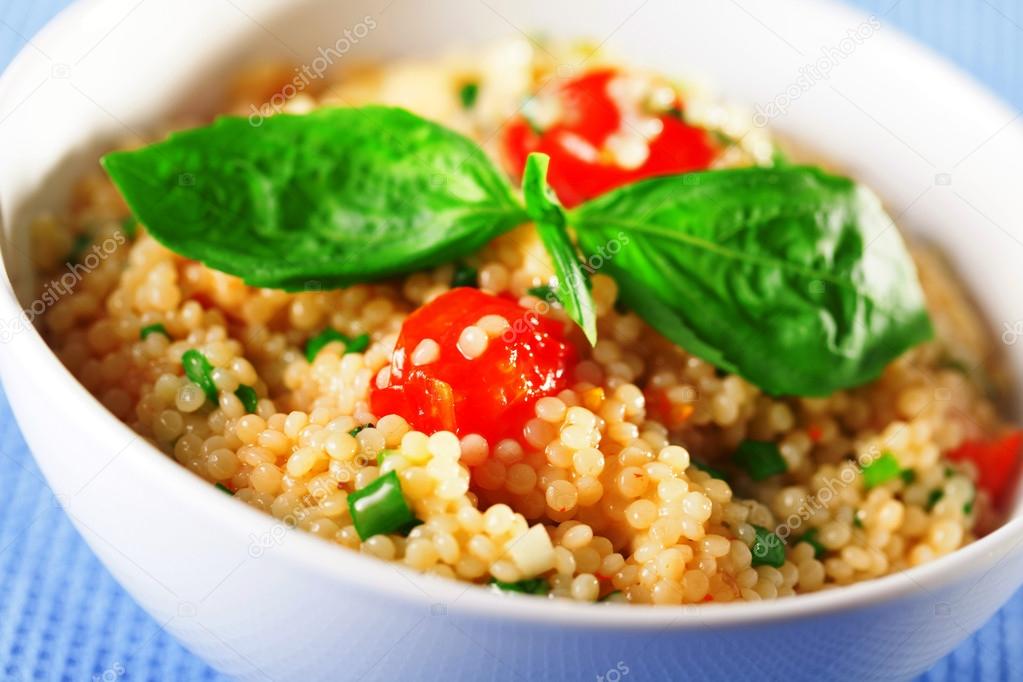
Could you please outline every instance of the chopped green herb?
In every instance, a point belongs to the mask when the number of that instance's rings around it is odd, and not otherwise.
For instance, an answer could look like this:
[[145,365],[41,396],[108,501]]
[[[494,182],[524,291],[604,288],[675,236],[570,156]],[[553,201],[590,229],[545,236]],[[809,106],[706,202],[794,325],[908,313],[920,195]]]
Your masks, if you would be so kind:
[[511,583],[502,582],[492,578],[489,584],[497,588],[502,591],[536,595],[547,595],[550,590],[549,582],[542,578],[530,578]]
[[757,482],[785,472],[788,469],[776,443],[764,441],[744,440],[733,455],[733,460],[741,467]]
[[972,498],[963,505],[963,514],[968,517],[973,511],[975,503],[976,497],[975,494]]
[[464,287],[478,287],[478,269],[463,264],[457,266],[451,280],[451,288]]
[[87,249],[92,244],[92,239],[91,235],[82,233],[75,235],[71,249],[67,258],[67,263],[78,263]]
[[900,477],[905,484],[909,485],[916,481],[916,471],[910,468],[906,468],[908,469],[903,469],[900,473]]
[[364,333],[352,339],[332,328],[327,328],[315,336],[309,339],[307,343],[305,353],[307,360],[310,364],[314,361],[319,352],[328,344],[337,341],[345,344],[345,353],[365,351],[370,342],[369,335]]
[[368,333],[363,333],[351,339],[346,345],[346,353],[355,352],[364,352],[370,344],[370,338]]
[[768,565],[775,567],[781,567],[785,561],[785,551],[783,543],[776,534],[760,526],[754,525],[755,533],[755,540],[751,548],[753,566]]
[[665,113],[665,115],[675,119],[684,123],[686,123],[683,109],[679,105],[675,104],[669,109]]
[[726,148],[736,146],[739,141],[734,137],[717,129],[710,129],[708,132],[717,144],[721,147]]
[[162,334],[168,338],[171,338],[165,327],[162,323],[156,323],[144,326],[140,329],[139,336],[140,340],[145,340],[150,334],[157,333]]
[[133,215],[130,215],[121,220],[121,229],[129,239],[134,239],[137,234],[139,224],[137,220]]
[[858,511],[854,514],[853,521],[853,525],[857,528],[863,528],[864,526],[862,519]]
[[377,453],[376,461],[379,467],[387,457],[394,455],[399,454],[399,451],[390,449],[384,449]]
[[552,303],[560,302],[557,293],[556,288],[550,285],[539,285],[541,286],[531,287],[526,290],[528,294],[545,301]]
[[374,426],[373,424],[363,424],[365,425],[360,425],[356,427],[349,431],[349,435],[354,437],[358,435],[361,431],[367,428],[370,428]]
[[215,485],[216,488],[229,495],[233,496],[235,493],[229,488],[223,484],[218,481]]
[[822,558],[827,550],[817,539],[820,530],[816,528],[811,528],[800,537],[796,539],[794,545],[803,542],[811,545],[814,549],[814,557],[818,559]]
[[944,356],[939,362],[939,367],[953,370],[965,375],[971,374],[971,367],[961,360],[950,356]]
[[781,167],[791,165],[790,161],[787,154],[779,148],[775,147],[772,152],[772,166],[777,167]]
[[247,413],[256,413],[259,399],[254,387],[242,384],[236,389],[235,394],[241,401]]
[[945,466],[943,472],[945,478],[952,478],[956,473],[953,468],[949,466]]
[[364,487],[349,494],[347,500],[350,515],[360,539],[365,540],[374,535],[399,531],[416,519],[403,495],[397,472],[391,471]]
[[886,452],[866,466],[863,467],[862,471],[864,486],[868,489],[878,486],[900,477],[902,470],[895,456],[890,452]]
[[182,364],[186,377],[202,389],[210,403],[216,406],[218,402],[218,390],[212,378],[213,367],[205,356],[199,351],[195,349],[188,349],[182,356]]
[[700,470],[709,474],[714,478],[722,480],[727,480],[727,476],[723,471],[701,461],[691,458],[690,464]]
[[934,506],[944,497],[944,489],[938,488],[933,490],[929,493],[925,508],[929,511],[933,510]]
[[605,602],[610,600],[613,596],[618,595],[623,593],[619,590],[615,590],[603,596],[598,599],[598,602]]
[[479,92],[479,84],[476,82],[467,82],[459,89],[459,98],[463,109],[469,109],[473,108],[477,100]]

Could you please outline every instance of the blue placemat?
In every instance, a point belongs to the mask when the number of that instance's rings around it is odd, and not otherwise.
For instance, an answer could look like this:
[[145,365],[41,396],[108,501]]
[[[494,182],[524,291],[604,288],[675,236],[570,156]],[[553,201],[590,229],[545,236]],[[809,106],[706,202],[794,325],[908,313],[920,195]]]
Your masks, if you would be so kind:
[[[23,682],[30,680],[176,680],[225,680],[178,644],[119,587],[72,528],[44,482],[14,422],[6,398],[0,392],[0,680]],[[1023,105],[1023,4],[1016,0],[851,0],[854,4],[911,34],[957,62],[1018,109]],[[924,680],[1023,680],[1023,595],[1019,594],[976,634],[934,667]],[[0,0],[0,69],[52,15],[68,4],[68,0]]]

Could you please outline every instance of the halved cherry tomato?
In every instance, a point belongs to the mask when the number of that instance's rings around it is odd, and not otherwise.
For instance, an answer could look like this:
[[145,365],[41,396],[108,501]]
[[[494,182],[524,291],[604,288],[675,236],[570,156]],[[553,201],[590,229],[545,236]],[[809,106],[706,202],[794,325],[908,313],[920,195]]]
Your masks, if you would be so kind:
[[951,460],[969,460],[975,464],[979,472],[978,486],[989,492],[996,505],[1010,488],[1023,443],[1023,431],[1014,431],[994,441],[967,441],[948,455]]
[[[570,369],[576,358],[574,348],[566,342],[561,324],[523,308],[511,299],[492,295],[470,288],[457,288],[443,294],[411,314],[403,323],[392,358],[388,387],[372,389],[371,407],[375,415],[399,414],[415,428],[427,433],[449,430],[461,436],[473,433],[483,435],[492,446],[502,438],[521,438],[522,426],[532,417],[535,400],[566,389]],[[462,331],[487,315],[500,315],[509,322],[505,332],[489,339],[486,349],[477,358],[467,358],[457,347]],[[436,359],[418,366],[412,364],[412,354],[424,339],[435,340],[441,349]]]
[[[616,100],[612,93],[612,82],[617,78],[629,76],[614,69],[606,68],[587,73],[560,86],[554,95],[556,120],[542,131],[524,115],[516,118],[505,129],[503,143],[508,170],[513,176],[520,177],[529,152],[543,152],[551,157],[548,180],[563,204],[570,207],[622,185],[647,177],[705,169],[709,166],[717,150],[706,130],[686,124],[681,116],[682,104],[676,94],[672,103],[661,103],[659,111],[646,102]],[[639,165],[621,166],[607,142],[614,135],[623,135],[644,141],[648,154]]]

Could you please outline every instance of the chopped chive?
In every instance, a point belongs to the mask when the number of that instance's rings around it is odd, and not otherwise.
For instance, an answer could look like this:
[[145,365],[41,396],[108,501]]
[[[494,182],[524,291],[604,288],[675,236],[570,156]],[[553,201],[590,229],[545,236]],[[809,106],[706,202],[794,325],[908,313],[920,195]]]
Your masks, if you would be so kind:
[[902,471],[898,462],[894,455],[890,452],[886,452],[866,466],[862,468],[862,472],[865,488],[870,489],[900,477]]
[[711,136],[718,145],[723,148],[727,148],[735,146],[738,144],[738,140],[734,137],[717,129],[709,129],[708,131]]
[[817,539],[819,532],[819,528],[811,528],[800,537],[796,539],[794,545],[803,542],[811,545],[814,550],[814,556],[817,560],[824,556],[826,549]]
[[541,286],[531,287],[527,289],[527,294],[531,295],[539,299],[552,303],[556,303],[560,302],[555,288],[549,285],[539,285]]
[[464,287],[478,287],[478,270],[468,265],[460,264],[456,268],[451,280],[451,288]]
[[969,501],[965,502],[963,506],[963,512],[964,516],[969,516],[973,511],[975,503],[976,498],[976,494],[974,494]]
[[916,481],[916,475],[915,470],[908,468],[900,471],[900,477],[905,484],[909,485]]
[[502,582],[492,578],[489,584],[497,588],[502,591],[536,595],[547,595],[550,590],[549,582],[542,578],[533,578],[521,580],[513,583]]
[[785,472],[787,467],[776,443],[766,441],[744,440],[739,446],[733,456],[734,461],[741,467],[757,482]]
[[75,235],[72,246],[66,260],[69,263],[78,263],[92,242],[92,236],[84,233]]
[[363,488],[349,494],[347,500],[350,515],[360,539],[364,540],[375,535],[399,531],[416,520],[402,492],[397,472],[392,470]]
[[370,343],[370,338],[368,333],[363,333],[353,338],[347,342],[345,352],[348,353],[364,352],[368,347]]
[[858,511],[854,514],[853,521],[853,525],[858,528],[863,528],[864,526],[863,522],[860,516]]
[[212,378],[213,367],[205,356],[199,351],[195,349],[188,349],[182,356],[182,363],[186,377],[201,388],[210,402],[214,405],[218,405],[218,393],[217,388]]
[[668,116],[677,120],[684,123],[686,122],[684,112],[681,106],[676,104],[663,113]]
[[374,426],[373,424],[363,424],[365,425],[360,425],[356,427],[349,431],[349,435],[354,437],[358,435],[361,431],[367,428],[370,428]]
[[944,497],[944,490],[940,488],[930,491],[926,504],[926,510],[929,511],[933,510],[934,506]]
[[711,477],[722,480],[727,480],[726,474],[723,471],[701,461],[691,458],[690,462],[692,466],[696,467],[698,470],[703,471],[711,475]]
[[139,224],[134,215],[130,215],[121,220],[121,229],[129,239],[134,239],[137,234]]
[[946,356],[939,361],[939,366],[943,368],[953,370],[965,375],[969,375],[971,372],[971,368],[964,362],[958,359]]
[[144,326],[140,329],[139,336],[140,340],[145,340],[150,334],[157,333],[165,335],[169,340],[170,336],[163,323],[155,323]]
[[459,98],[463,109],[469,109],[473,108],[477,100],[479,92],[479,84],[476,82],[468,82],[463,84],[459,91]]
[[223,484],[218,481],[215,485],[216,488],[229,495],[233,496],[235,493],[229,488]]
[[327,345],[332,342],[339,341],[345,344],[345,353],[354,352],[363,352],[369,345],[369,335],[364,333],[352,339],[332,328],[327,328],[307,341],[305,352],[307,360],[310,364],[314,361],[319,352]]
[[952,478],[956,473],[953,468],[949,466],[944,466],[944,478]]
[[258,404],[258,396],[254,388],[244,384],[242,384],[236,389],[235,394],[241,401],[247,413],[256,413]]
[[780,568],[785,562],[785,551],[783,543],[776,534],[760,526],[754,525],[755,533],[755,539],[751,549],[753,566],[767,565]]

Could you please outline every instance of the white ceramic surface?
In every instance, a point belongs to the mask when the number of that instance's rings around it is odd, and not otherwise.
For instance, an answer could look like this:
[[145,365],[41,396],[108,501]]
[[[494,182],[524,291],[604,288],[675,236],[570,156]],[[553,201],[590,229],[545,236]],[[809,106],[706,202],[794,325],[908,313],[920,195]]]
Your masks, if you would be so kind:
[[[369,16],[376,26],[341,61],[434,53],[454,44],[478,43],[539,28],[555,36],[592,36],[623,55],[670,72],[702,75],[740,102],[765,105],[786,91],[793,101],[771,125],[837,161],[881,193],[902,225],[946,247],[997,330],[1023,319],[1023,294],[1014,285],[1021,253],[1023,134],[1012,113],[951,68],[896,35],[884,22],[849,52],[841,41],[869,19],[830,3],[793,0],[590,2],[411,0],[209,0],[81,0],[31,41],[0,81],[0,211],[6,279],[0,297],[0,369],[13,409],[41,468],[76,526],[111,571],[152,615],[198,654],[223,671],[251,680],[484,680],[743,679],[747,677],[908,678],[924,670],[977,628],[1023,583],[1023,520],[1018,519],[952,556],[910,571],[831,592],[766,603],[665,609],[583,605],[495,595],[485,590],[417,575],[281,528],[272,519],[233,501],[167,459],[106,412],[64,369],[34,330],[18,323],[21,307],[32,304],[25,229],[33,212],[65,201],[72,181],[114,140],[132,131],[147,132],[171,111],[202,108],[223,85],[226,74],[253,56],[277,56],[305,64]],[[807,65],[831,60],[828,77],[799,81]],[[1022,343],[1007,348],[1014,375],[1023,381]]]

